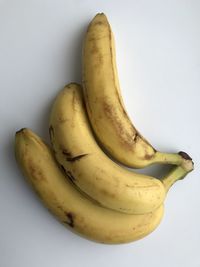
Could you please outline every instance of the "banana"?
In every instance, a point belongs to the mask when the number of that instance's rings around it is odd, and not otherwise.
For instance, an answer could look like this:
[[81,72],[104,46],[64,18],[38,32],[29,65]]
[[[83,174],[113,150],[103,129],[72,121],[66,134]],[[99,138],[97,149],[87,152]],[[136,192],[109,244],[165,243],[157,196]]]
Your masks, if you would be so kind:
[[[164,185],[161,181],[155,178],[130,171],[120,166],[111,160],[100,148],[96,142],[89,124],[84,104],[81,88],[78,84],[68,84],[58,95],[53,106],[50,118],[50,125],[49,129],[51,142],[55,153],[55,156],[65,173],[78,188],[100,204],[105,207],[118,211],[131,214],[141,214],[153,211],[159,207],[164,201],[166,193]],[[191,170],[190,161],[185,160],[185,170]]]
[[39,196],[48,209],[57,217],[59,221],[73,231],[91,240],[98,242],[110,244],[125,243],[140,239],[149,234],[158,226],[163,216],[164,207],[162,205],[153,212],[142,215],[130,215],[103,208],[83,195],[78,191],[76,189],[69,179],[67,179],[59,167],[50,148],[35,134],[30,129],[22,129],[16,133],[15,146],[15,152],[17,161],[24,174]]
[[123,101],[121,96],[115,57],[115,48],[114,39],[110,25],[105,15],[102,13],[96,15],[90,24],[87,31],[83,49],[83,80],[84,94],[88,115],[94,132],[100,143],[115,160],[129,167],[142,168],[152,164],[157,163],[181,165],[183,162],[183,156],[185,155],[186,159],[190,159],[186,153],[182,152],[178,154],[162,153],[156,150],[138,131],[133,125],[125,109]]

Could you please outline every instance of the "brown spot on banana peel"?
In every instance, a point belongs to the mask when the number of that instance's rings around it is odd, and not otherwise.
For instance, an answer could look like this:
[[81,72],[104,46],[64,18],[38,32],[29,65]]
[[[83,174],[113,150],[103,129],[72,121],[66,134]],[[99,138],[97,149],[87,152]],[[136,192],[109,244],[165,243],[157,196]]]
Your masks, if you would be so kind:
[[135,142],[134,140],[135,136],[137,133],[133,127],[132,132],[131,134],[130,134],[125,131],[123,126],[118,120],[116,116],[114,108],[110,104],[105,101],[103,103],[103,107],[105,114],[110,121],[111,121],[113,125],[116,130],[116,133],[119,135],[121,143],[129,150],[132,150]]
[[[145,155],[140,159],[150,160],[155,156],[156,150],[146,139],[141,136],[139,132],[135,129],[133,125],[131,125],[132,127],[132,135],[128,134],[124,129],[123,125],[117,120],[115,113],[115,108],[104,100],[102,103],[105,114],[107,117],[111,122],[116,130],[116,132],[119,136],[119,139],[121,143],[127,150],[132,151],[134,152],[134,148],[139,140],[139,139],[143,140],[143,142],[147,144],[151,147],[153,151],[150,153],[148,153],[145,145],[144,146]],[[93,113],[91,108],[89,104],[89,98],[88,100],[87,90],[84,90],[84,94],[87,105],[87,109],[88,109],[90,114],[92,114]],[[123,111],[125,117],[128,118],[128,116],[126,112],[123,107],[122,103],[121,103],[117,89],[115,89],[119,103]]]
[[46,180],[44,175],[42,171],[33,165],[32,160],[30,159],[28,159],[27,162],[28,167],[30,171],[31,177],[35,180],[40,181],[44,181]]
[[66,161],[73,162],[77,161],[84,157],[88,155],[87,153],[78,155],[77,156],[73,156],[71,152],[67,151],[67,150],[62,148],[62,154],[66,157]]
[[[149,160],[152,159],[156,152],[156,149],[151,146],[145,138],[143,138],[137,130],[132,125],[132,135],[126,133],[121,123],[116,120],[114,108],[110,105],[108,104],[106,100],[102,101],[102,102],[105,114],[112,123],[114,126],[120,138],[120,140],[123,146],[127,149],[131,151],[133,151],[136,144],[139,139],[143,140],[144,142],[145,143],[152,147],[153,152],[153,153],[148,154],[146,150],[146,146],[144,144],[145,157],[144,155],[141,159]],[[87,94],[87,90],[84,90],[85,101],[83,101],[87,103],[87,111],[88,109],[90,114],[92,114],[93,113],[91,108],[89,104],[89,99]],[[128,117],[128,116],[123,106],[118,93],[117,89],[115,90],[118,100],[119,104],[123,110],[124,116]],[[124,138],[124,133],[126,136],[126,138]]]
[[67,217],[67,221],[64,221],[62,222],[68,225],[73,228],[74,226],[74,217],[75,217],[73,213],[71,212],[65,212],[65,214]]
[[138,138],[140,137],[138,133],[136,132],[134,137],[133,140],[136,144]]
[[66,211],[64,209],[61,205],[57,205],[57,208],[63,213],[64,213],[65,216],[67,216],[67,220],[62,221],[63,223],[68,225],[73,228],[74,226],[74,217],[75,217],[74,213]]
[[69,157],[65,159],[70,162],[74,162],[79,160],[84,157],[88,155],[89,154],[83,154],[73,157]]

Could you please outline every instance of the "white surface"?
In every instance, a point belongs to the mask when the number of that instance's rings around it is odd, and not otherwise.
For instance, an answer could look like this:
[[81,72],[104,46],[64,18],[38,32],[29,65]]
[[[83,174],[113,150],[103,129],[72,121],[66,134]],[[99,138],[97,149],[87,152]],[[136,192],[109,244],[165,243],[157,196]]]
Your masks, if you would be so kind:
[[[200,112],[200,26],[200,1],[196,0],[145,1],[127,0],[122,1],[66,0],[32,0],[4,1],[0,0],[0,119],[1,125],[0,140],[0,267],[27,267],[105,266],[126,267],[130,266],[179,267],[200,267],[199,247],[200,243],[200,174],[199,170],[200,152],[199,138],[200,134],[199,116]],[[117,58],[122,92],[127,109],[135,124],[157,149],[165,151],[187,151],[194,159],[196,169],[183,181],[177,183],[171,190],[167,198],[165,216],[159,228],[145,239],[126,245],[108,246],[94,243],[81,238],[67,230],[52,217],[39,201],[19,171],[15,162],[13,151],[13,143],[15,131],[23,127],[30,127],[44,138],[48,138],[48,118],[51,105],[56,94],[66,83],[81,80],[81,45],[87,24],[97,12],[106,12],[116,37]],[[151,174],[160,172],[162,168],[158,167],[145,170]]]

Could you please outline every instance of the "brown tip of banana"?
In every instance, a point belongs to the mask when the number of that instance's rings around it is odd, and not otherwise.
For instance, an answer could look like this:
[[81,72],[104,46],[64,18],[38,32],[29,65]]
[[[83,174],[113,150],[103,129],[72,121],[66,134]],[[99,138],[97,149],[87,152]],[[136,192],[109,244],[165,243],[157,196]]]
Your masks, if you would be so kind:
[[186,160],[192,160],[192,159],[186,152],[180,151],[178,154],[183,158]]
[[180,151],[178,154],[182,157],[183,161],[181,165],[184,169],[188,172],[192,171],[194,168],[194,161],[193,163],[192,159],[186,152]]
[[66,88],[71,88],[71,86],[79,86],[81,85],[75,82],[72,82],[67,84],[63,87]]
[[[101,24],[99,23],[104,21],[107,22],[108,22],[107,15],[106,17],[105,13],[101,12],[103,13],[97,13],[93,19],[92,20],[90,24],[90,25],[94,23]],[[98,22],[99,20],[100,22]]]
[[26,128],[21,128],[20,130],[16,131],[16,133],[14,134],[18,135],[22,133],[28,129]]
[[101,12],[99,13],[97,13],[95,17],[100,16],[105,16],[106,17],[105,13]]

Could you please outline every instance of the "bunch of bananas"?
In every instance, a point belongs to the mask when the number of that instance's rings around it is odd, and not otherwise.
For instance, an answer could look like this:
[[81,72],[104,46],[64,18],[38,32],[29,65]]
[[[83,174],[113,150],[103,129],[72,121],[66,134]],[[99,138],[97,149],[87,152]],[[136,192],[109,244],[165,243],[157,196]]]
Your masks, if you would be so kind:
[[[120,92],[115,59],[115,48],[111,29],[105,14],[97,14],[91,22],[87,31],[83,51],[83,90],[80,85],[73,83],[66,86],[58,95],[52,108],[49,126],[49,131],[52,147],[47,146],[35,133],[25,127],[16,133],[15,142],[15,152],[17,161],[24,174],[46,206],[62,223],[78,233],[94,241],[105,243],[125,243],[139,239],[147,235],[155,229],[162,219],[166,194],[173,183],[182,178],[193,169],[193,161],[184,151],[176,154],[162,153],[153,148],[136,129],[126,113]],[[136,168],[141,168],[155,163],[170,164],[176,165],[167,175],[160,179],[136,173],[120,165]]]

